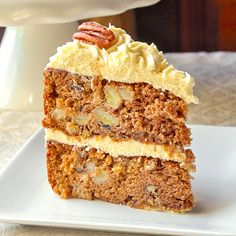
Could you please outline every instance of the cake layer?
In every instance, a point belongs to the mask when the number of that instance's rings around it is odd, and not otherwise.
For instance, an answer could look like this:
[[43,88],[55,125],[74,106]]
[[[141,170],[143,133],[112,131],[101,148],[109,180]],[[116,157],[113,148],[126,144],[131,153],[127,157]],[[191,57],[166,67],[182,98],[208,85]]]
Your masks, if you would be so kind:
[[114,203],[127,205],[135,208],[159,210],[166,210],[178,212],[182,212],[190,210],[193,206],[193,197],[191,189],[190,178],[188,171],[182,168],[179,163],[172,161],[167,161],[139,156],[127,158],[121,157],[115,158],[110,155],[95,149],[77,148],[79,147],[53,142],[47,142],[47,158],[48,178],[53,190],[63,198],[71,198],[98,199]]
[[131,38],[126,32],[111,25],[109,29],[114,33],[115,39],[111,46],[107,50],[98,48],[96,45],[87,44],[76,40],[58,48],[57,52],[54,56],[50,58],[50,62],[47,66],[47,68],[52,68],[66,70],[72,73],[76,73],[88,76],[93,76],[95,75],[106,79],[112,81],[130,83],[135,83],[144,82],[149,84],[153,87],[157,89],[167,90],[181,98],[188,103],[198,103],[198,98],[193,95],[194,80],[188,73],[176,70],[173,66],[168,64],[162,53],[158,51],[154,44],[149,45],[145,43],[134,41]]
[[142,156],[155,158],[159,158],[163,160],[172,160],[181,163],[181,167],[189,170],[190,171],[194,171],[195,167],[193,163],[195,158],[191,150],[183,150],[176,147],[167,145],[159,144],[160,145],[152,144],[147,144],[132,140],[121,141],[113,140],[108,136],[94,136],[86,139],[79,137],[72,137],[67,135],[62,132],[55,130],[50,129],[46,129],[45,132],[46,133],[45,138],[48,141],[56,141],[61,143],[70,145],[74,145],[78,147],[86,147],[86,151],[93,148],[104,152],[114,157],[123,156],[127,158],[137,156]]
[[106,135],[120,140],[132,139],[143,142],[149,143],[177,145],[181,147],[190,144],[190,130],[186,127],[185,123],[187,112],[187,104],[181,99],[166,91],[158,90],[147,84],[143,83],[129,84],[123,83],[111,82],[93,77],[82,76],[77,74],[72,74],[66,71],[51,69],[47,69],[44,73],[44,81],[45,85],[44,96],[44,108],[45,116],[43,122],[44,127],[59,129],[69,135],[86,137],[96,135]]

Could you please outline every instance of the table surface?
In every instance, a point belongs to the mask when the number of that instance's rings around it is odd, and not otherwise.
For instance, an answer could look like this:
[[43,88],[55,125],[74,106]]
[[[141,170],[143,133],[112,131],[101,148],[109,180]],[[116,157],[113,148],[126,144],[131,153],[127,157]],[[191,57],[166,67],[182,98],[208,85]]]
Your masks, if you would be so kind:
[[[169,61],[179,69],[188,71],[195,79],[196,85],[194,90],[196,95],[200,100],[200,105],[191,105],[188,118],[188,124],[200,124],[226,126],[236,126],[236,53],[230,52],[218,52],[210,53],[200,52],[198,53],[172,53],[166,55]],[[8,111],[0,109],[0,170],[12,157],[20,147],[35,131],[41,127],[41,123],[42,113],[38,112],[30,112]],[[93,235],[103,235],[107,236],[114,235],[134,235],[134,234],[80,230],[30,226],[25,226],[13,224],[0,224],[0,236],[7,236],[20,235],[24,236],[37,235],[43,236],[56,235],[82,235],[86,236]]]

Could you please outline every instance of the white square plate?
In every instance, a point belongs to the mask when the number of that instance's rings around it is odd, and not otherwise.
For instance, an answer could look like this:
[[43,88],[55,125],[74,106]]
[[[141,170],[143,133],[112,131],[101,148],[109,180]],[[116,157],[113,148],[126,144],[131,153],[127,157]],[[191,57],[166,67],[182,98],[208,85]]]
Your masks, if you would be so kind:
[[74,199],[70,200],[62,200],[53,193],[48,184],[46,174],[44,140],[44,133],[42,129],[32,137],[22,148],[0,175],[0,222],[15,223],[34,225],[55,226],[118,231],[148,233],[152,233],[192,235],[236,235],[236,127],[224,127],[202,126],[192,125],[193,141],[192,148],[197,157],[197,173],[194,174],[193,189],[197,201],[196,206],[191,212],[184,214],[179,214],[160,212],[145,211],[99,201],[90,201]]

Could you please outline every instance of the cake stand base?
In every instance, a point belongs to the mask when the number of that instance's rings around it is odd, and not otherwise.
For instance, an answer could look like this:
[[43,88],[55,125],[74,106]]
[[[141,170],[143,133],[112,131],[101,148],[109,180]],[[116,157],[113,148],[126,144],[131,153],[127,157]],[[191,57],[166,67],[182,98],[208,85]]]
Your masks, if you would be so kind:
[[68,41],[71,41],[73,33],[77,30],[78,22],[72,22],[74,23],[35,25],[29,26],[9,27],[7,28],[3,37],[0,49],[0,108],[9,109],[31,111],[42,111],[42,87],[43,69],[48,62],[48,58],[56,52],[56,48]]

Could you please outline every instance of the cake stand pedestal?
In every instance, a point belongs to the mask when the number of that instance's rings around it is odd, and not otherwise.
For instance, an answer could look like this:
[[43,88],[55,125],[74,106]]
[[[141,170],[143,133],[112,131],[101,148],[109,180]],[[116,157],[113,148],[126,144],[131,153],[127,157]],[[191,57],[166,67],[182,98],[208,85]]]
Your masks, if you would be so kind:
[[43,69],[48,62],[48,58],[52,55],[55,54],[57,46],[61,45],[68,41],[71,41],[72,36],[77,27],[78,23],[74,22],[75,23],[35,25],[29,26],[8,27],[3,37],[0,52],[0,108],[19,110],[38,111],[42,111],[42,97]]

